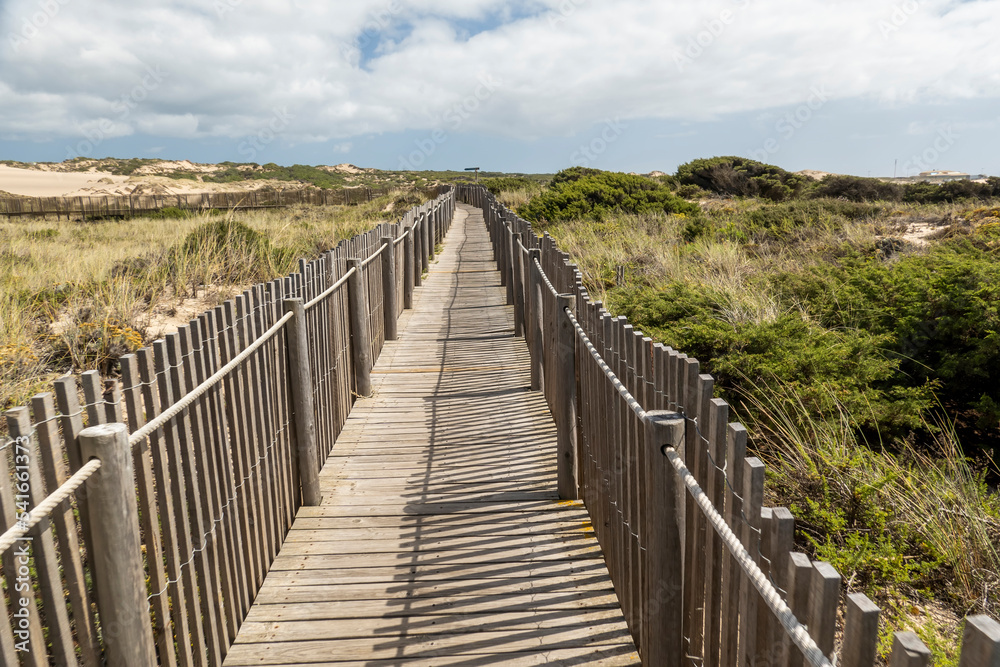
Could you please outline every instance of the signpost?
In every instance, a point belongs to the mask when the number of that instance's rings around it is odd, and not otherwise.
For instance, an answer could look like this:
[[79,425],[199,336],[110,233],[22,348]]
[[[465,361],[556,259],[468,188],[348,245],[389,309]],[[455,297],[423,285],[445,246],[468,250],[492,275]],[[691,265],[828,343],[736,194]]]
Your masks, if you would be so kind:
[[478,184],[478,174],[481,168],[477,167],[471,167],[469,168],[465,168],[465,171],[475,171],[476,175],[476,181]]

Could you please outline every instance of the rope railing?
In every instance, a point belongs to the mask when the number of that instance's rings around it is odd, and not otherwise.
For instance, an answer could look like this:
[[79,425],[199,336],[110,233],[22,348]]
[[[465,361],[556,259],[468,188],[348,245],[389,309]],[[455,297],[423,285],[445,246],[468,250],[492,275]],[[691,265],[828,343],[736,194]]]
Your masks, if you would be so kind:
[[366,267],[380,257],[382,252],[384,251],[388,244],[383,244],[377,249],[366,259],[361,263],[362,268]]
[[558,297],[560,293],[554,286],[546,274],[540,263],[537,258],[534,262],[538,268],[544,284],[546,285],[553,295]]
[[5,552],[33,528],[49,517],[57,507],[72,496],[101,466],[101,461],[97,459],[92,459],[82,467],[64,483],[29,512],[27,522],[22,519],[0,536],[0,554]]
[[304,305],[304,309],[308,311],[315,307],[333,294],[345,284],[357,269],[351,268],[341,278],[319,295]]
[[639,419],[644,419],[647,413],[603,359],[572,312],[566,308],[565,312],[573,325],[579,338],[607,378]]
[[750,554],[728,526],[673,447],[665,447],[663,451],[715,532],[722,538],[723,542],[780,623],[795,645],[813,667],[833,667],[832,663],[822,652],[808,633],[807,629],[800,623],[767,577],[753,560]]
[[293,313],[289,312],[282,317],[266,332],[236,357],[217,372],[166,410],[160,415],[130,435],[129,440],[130,445],[134,445],[142,441],[161,428],[222,380],[273,337],[294,317]]

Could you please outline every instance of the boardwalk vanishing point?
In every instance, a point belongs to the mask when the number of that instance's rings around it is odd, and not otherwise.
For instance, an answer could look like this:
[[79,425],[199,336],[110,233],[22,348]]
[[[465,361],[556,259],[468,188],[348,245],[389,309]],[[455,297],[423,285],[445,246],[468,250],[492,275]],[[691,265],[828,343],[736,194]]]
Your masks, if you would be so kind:
[[550,664],[623,665],[640,664],[586,510],[581,502],[560,502],[556,490],[556,430],[541,393],[530,391],[528,351],[523,340],[514,337],[512,308],[507,306],[480,210],[460,204],[443,250],[399,323],[399,340],[387,343],[373,371],[373,396],[358,400],[321,475],[322,506],[302,507],[224,664],[231,667],[254,665],[531,665]]

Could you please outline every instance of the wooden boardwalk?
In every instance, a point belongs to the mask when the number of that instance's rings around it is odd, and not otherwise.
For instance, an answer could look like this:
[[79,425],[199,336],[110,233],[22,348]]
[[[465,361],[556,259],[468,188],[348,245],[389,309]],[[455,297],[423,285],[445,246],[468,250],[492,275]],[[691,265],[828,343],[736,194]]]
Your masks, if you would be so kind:
[[387,344],[373,372],[374,396],[358,401],[321,475],[323,506],[301,510],[226,660],[225,665],[525,665],[550,664],[625,665],[639,662],[586,511],[580,503],[559,503],[556,492],[555,428],[541,394],[529,391],[529,366],[525,341],[513,337],[513,310],[506,305],[480,211],[461,204],[443,251],[400,322],[400,340]]

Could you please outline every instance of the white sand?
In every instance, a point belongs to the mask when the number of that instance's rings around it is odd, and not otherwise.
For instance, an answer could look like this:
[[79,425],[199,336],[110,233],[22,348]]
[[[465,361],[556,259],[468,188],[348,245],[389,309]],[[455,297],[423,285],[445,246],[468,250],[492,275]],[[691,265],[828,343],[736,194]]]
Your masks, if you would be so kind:
[[103,178],[111,179],[116,184],[123,183],[129,179],[125,176],[117,176],[104,172],[92,172],[84,173],[44,171],[18,168],[0,165],[0,191],[26,196],[41,197],[55,197],[67,195],[85,188],[109,187],[109,184],[102,184],[97,181]]

